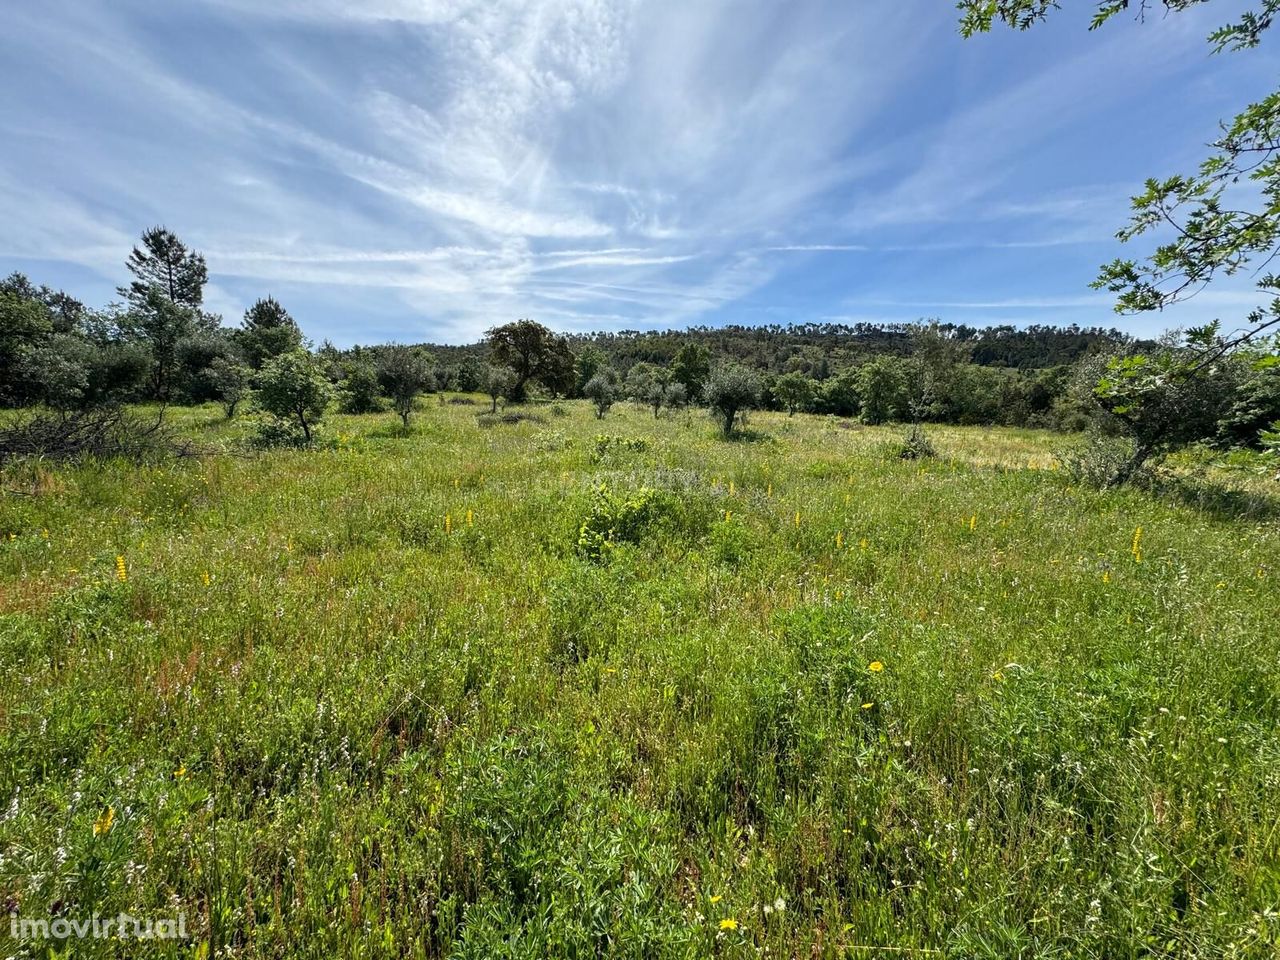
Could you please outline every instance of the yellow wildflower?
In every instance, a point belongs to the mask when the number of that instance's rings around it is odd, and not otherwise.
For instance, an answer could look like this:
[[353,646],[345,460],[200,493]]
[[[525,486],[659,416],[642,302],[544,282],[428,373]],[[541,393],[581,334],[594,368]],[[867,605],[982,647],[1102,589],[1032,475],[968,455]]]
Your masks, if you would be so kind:
[[869,671],[874,673],[878,673],[884,671],[884,665],[880,660],[875,660],[870,663],[868,667]]
[[115,563],[116,578],[119,582],[124,583],[128,581],[128,575],[125,558],[121,555],[117,555]]
[[709,898],[709,902],[714,905],[719,902],[723,899],[722,895],[714,895]]
[[94,836],[104,835],[110,831],[113,825],[115,812],[113,806],[109,806],[95,820],[93,826],[93,832]]
[[184,763],[174,772],[174,778],[179,780],[184,779],[188,774]]
[[836,549],[839,550],[843,548],[843,544],[844,540],[843,531],[837,533],[836,538]]
[[874,702],[866,702],[861,705],[862,710],[870,710],[875,706]]
[[719,926],[720,930],[725,930],[732,931],[738,929],[738,922],[732,918],[725,918],[720,921]]
[[473,523],[473,511],[469,508],[466,513],[466,524],[469,528]]

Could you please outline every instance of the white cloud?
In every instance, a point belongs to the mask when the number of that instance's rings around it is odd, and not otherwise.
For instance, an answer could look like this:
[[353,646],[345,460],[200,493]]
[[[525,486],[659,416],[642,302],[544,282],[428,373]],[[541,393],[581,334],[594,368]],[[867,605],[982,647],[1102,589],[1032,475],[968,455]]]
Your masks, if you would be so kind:
[[[530,315],[567,327],[668,325],[696,321],[745,303],[791,275],[837,285],[837,302],[877,281],[857,272],[864,262],[884,271],[916,254],[953,252],[959,258],[1104,242],[1121,221],[1128,186],[1092,183],[1060,168],[1051,188],[1012,188],[1019,162],[1099,110],[1155,89],[1200,38],[1174,23],[1135,56],[1131,36],[1088,37],[983,96],[965,96],[965,71],[996,70],[954,35],[954,13],[925,2],[857,6],[808,0],[782,6],[722,0],[300,0],[223,0],[161,8],[139,1],[54,0],[16,9],[0,46],[0,123],[19,147],[0,156],[0,214],[8,225],[0,257],[62,259],[115,281],[137,230],[164,221],[206,252],[225,313],[259,286],[312,292],[317,303],[357,297],[391,316],[466,339],[503,317]],[[1086,309],[1014,287],[976,293],[960,277],[950,290],[920,292],[920,306],[956,310]],[[45,109],[21,99],[25,88],[47,91],[61,109]]]

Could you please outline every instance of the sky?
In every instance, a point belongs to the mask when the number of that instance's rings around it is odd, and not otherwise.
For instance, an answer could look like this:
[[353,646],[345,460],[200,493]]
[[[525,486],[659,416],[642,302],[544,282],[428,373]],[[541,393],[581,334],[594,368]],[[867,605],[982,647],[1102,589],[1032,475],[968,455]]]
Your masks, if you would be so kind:
[[1088,33],[1090,4],[1077,0],[1039,29],[960,38],[952,3],[938,0],[196,0],[45,0],[8,5],[0,46],[0,274],[15,270],[101,306],[128,277],[123,261],[142,230],[163,223],[208,259],[206,306],[234,324],[257,297],[275,295],[316,343],[471,342],[492,326],[526,316],[563,332],[836,321],[1107,325],[1142,334],[1221,317],[1229,328],[1254,303],[1247,276],[1209,290],[1179,309],[1130,318],[1112,313],[1109,295],[1089,290],[1099,265],[1119,255],[1141,257],[1152,241],[1114,239],[1144,178],[1193,170],[1222,121],[1274,89],[1277,61],[1270,47],[1213,56],[1204,37],[1242,5],[1226,0],[1139,23],[1127,13]]

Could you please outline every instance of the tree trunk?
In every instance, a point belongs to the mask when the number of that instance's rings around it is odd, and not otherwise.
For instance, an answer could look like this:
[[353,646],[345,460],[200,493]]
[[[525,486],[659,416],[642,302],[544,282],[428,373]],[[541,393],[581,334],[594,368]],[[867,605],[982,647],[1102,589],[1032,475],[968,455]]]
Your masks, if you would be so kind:
[[1142,466],[1152,455],[1154,451],[1150,445],[1136,445],[1133,455],[1120,469],[1112,480],[1109,486],[1123,486],[1130,482],[1134,476]]

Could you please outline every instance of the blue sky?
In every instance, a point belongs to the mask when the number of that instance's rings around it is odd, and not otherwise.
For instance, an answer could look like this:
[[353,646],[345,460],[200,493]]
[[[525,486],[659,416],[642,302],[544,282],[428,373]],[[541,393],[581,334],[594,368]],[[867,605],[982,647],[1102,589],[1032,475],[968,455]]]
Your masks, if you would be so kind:
[[1140,24],[1123,15],[1095,34],[1085,31],[1090,4],[1078,1],[1040,30],[960,39],[952,4],[935,0],[658,0],[367,0],[47,1],[9,5],[0,46],[0,272],[19,270],[98,305],[112,299],[131,245],[142,229],[163,222],[208,257],[207,305],[233,323],[257,296],[275,294],[316,342],[470,341],[491,325],[527,315],[561,331],[832,320],[1106,324],[1144,333],[1221,316],[1229,325],[1253,304],[1247,276],[1162,316],[1118,317],[1088,285],[1099,264],[1127,251],[1113,237],[1144,177],[1192,169],[1221,120],[1273,89],[1277,63],[1270,49],[1212,56],[1203,37],[1241,5],[1226,1]]

